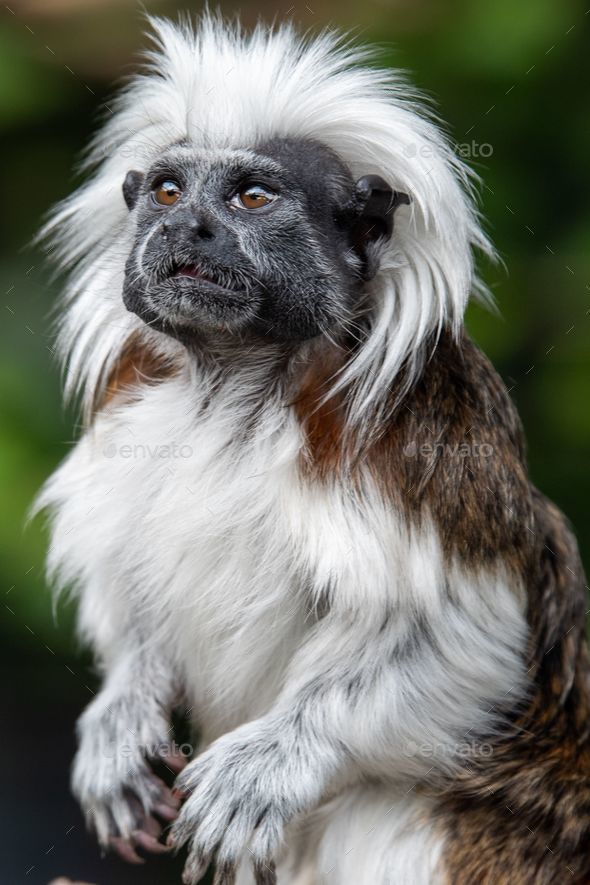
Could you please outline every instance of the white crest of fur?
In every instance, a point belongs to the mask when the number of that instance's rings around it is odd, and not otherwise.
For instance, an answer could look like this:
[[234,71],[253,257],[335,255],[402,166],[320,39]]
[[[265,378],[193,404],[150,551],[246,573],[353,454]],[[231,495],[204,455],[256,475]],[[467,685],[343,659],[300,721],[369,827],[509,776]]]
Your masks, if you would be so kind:
[[124,262],[130,246],[130,218],[120,188],[128,169],[145,170],[168,144],[187,136],[199,146],[245,148],[273,135],[313,138],[333,148],[357,176],[379,173],[396,189],[411,195],[411,206],[397,209],[394,235],[385,252],[379,273],[368,290],[368,326],[363,344],[338,379],[337,386],[350,388],[350,413],[354,420],[381,410],[391,383],[404,366],[408,382],[420,368],[426,342],[445,322],[458,330],[470,292],[485,291],[474,277],[472,246],[491,253],[472,202],[470,175],[397,72],[369,67],[370,55],[345,43],[331,32],[312,39],[301,38],[289,25],[274,29],[258,27],[250,36],[214,17],[205,16],[197,28],[154,19],[155,49],[148,54],[149,66],[110,107],[112,114],[92,145],[87,165],[95,169],[92,179],[60,207],[43,232],[55,242],[63,263],[74,268],[67,295],[67,310],[61,329],[60,350],[67,363],[67,393],[80,394],[89,409],[129,335],[136,331],[168,350],[176,347],[124,309],[121,297]]

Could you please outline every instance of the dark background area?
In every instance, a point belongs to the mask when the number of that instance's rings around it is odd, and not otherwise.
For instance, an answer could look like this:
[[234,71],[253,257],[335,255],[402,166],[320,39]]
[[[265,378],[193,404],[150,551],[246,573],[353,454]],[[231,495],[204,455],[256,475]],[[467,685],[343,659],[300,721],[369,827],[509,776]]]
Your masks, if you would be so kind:
[[[178,866],[154,859],[138,870],[101,858],[68,791],[68,768],[74,749],[74,721],[97,687],[90,660],[73,639],[71,608],[61,603],[55,613],[42,575],[46,539],[41,520],[25,528],[26,512],[37,490],[76,438],[75,416],[62,411],[49,315],[59,288],[42,253],[29,244],[45,212],[80,180],[71,172],[117,82],[133,72],[144,44],[142,10],[172,15],[179,9],[198,11],[199,4],[111,2],[104,0],[24,0],[0,8],[0,100],[4,185],[2,195],[0,369],[0,660],[5,683],[3,772],[0,810],[5,847],[0,860],[0,883],[43,885],[59,874],[104,885],[178,883]],[[270,4],[260,1],[239,6],[244,23],[292,19],[304,29],[331,25],[354,30],[359,40],[382,45],[387,62],[410,70],[418,86],[434,97],[457,151],[482,175],[481,208],[505,266],[481,268],[497,299],[501,318],[471,307],[467,327],[501,372],[519,408],[528,437],[531,474],[535,483],[564,509],[576,527],[586,566],[590,561],[589,471],[590,439],[590,236],[589,9],[576,0],[484,0],[377,0]],[[231,14],[239,7],[221,4]]]

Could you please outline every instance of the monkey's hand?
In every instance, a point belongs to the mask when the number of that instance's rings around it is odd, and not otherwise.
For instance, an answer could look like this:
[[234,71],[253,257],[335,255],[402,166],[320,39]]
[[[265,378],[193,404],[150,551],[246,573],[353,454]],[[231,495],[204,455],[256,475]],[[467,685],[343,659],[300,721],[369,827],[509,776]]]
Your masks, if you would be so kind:
[[210,863],[214,862],[216,868],[215,885],[233,885],[240,861],[245,857],[252,861],[256,883],[260,885],[275,883],[275,858],[281,846],[285,825],[299,813],[313,806],[320,797],[323,784],[319,774],[303,763],[292,729],[281,730],[279,723],[262,719],[247,724],[220,738],[186,767],[177,779],[175,787],[188,796],[171,831],[168,843],[177,848],[189,842],[189,852],[183,876],[184,885],[196,885],[204,875]]
[[159,840],[163,826],[175,820],[179,804],[178,799],[152,769],[152,763],[162,763],[176,775],[185,764],[181,756],[164,741],[149,744],[138,730],[134,720],[129,715],[129,705],[122,701],[109,704],[106,708],[91,705],[78,722],[79,746],[72,771],[72,789],[82,808],[88,824],[96,833],[101,844],[116,851],[125,860],[132,863],[143,863],[136,849],[140,848],[153,853],[160,853],[169,850]]

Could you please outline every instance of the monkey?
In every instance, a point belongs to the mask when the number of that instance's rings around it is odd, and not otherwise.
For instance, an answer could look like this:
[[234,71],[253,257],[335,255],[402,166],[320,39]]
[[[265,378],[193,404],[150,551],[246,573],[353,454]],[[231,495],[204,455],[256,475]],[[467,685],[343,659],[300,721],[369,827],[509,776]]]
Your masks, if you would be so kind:
[[[135,864],[149,854],[187,849],[183,882],[194,885],[212,868],[216,884],[439,885],[584,883],[590,878],[590,674],[585,636],[585,580],[574,536],[564,516],[529,481],[521,423],[503,382],[464,329],[467,299],[488,297],[475,269],[475,254],[495,255],[476,210],[476,181],[398,72],[378,69],[370,52],[330,32],[302,38],[291,25],[246,30],[208,13],[195,24],[152,19],[154,42],[145,68],[118,98],[90,153],[88,181],[58,208],[43,231],[70,272],[58,342],[67,367],[65,395],[78,398],[85,424],[79,440],[41,492],[37,506],[50,514],[48,573],[58,591],[68,588],[77,601],[79,633],[94,651],[103,686],[79,719],[72,788],[101,845]],[[186,711],[196,742],[188,759],[174,743],[173,715]],[[173,772],[173,789],[155,774],[159,762]]]

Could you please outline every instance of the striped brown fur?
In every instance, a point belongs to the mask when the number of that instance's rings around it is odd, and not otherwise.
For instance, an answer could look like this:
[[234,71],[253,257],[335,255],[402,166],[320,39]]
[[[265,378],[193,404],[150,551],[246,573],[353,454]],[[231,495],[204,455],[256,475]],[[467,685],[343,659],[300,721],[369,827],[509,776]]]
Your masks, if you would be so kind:
[[171,359],[160,354],[139,336],[133,336],[128,341],[111,371],[104,386],[100,391],[95,403],[94,412],[98,412],[112,406],[131,400],[134,396],[144,385],[157,383],[170,377],[177,372],[178,368]]
[[529,666],[534,685],[530,701],[503,738],[490,741],[494,750],[489,757],[468,759],[462,775],[440,795],[442,823],[447,832],[448,847],[444,863],[450,885],[475,885],[481,883],[513,883],[517,885],[548,885],[555,882],[589,883],[590,879],[590,672],[584,626],[586,606],[585,581],[574,538],[560,512],[537,492],[533,491],[536,564],[530,570],[528,584],[528,615],[531,631]]
[[439,824],[447,839],[442,865],[449,885],[539,885],[570,881],[576,885],[590,881],[590,670],[584,630],[586,605],[585,580],[574,538],[563,515],[529,483],[520,421],[504,385],[492,366],[467,337],[455,343],[450,335],[443,335],[412,393],[398,406],[380,437],[355,460],[346,451],[343,400],[313,410],[312,405],[325,389],[325,371],[317,370],[315,401],[311,371],[297,407],[307,434],[306,470],[318,481],[326,481],[335,472],[347,473],[346,481],[359,485],[361,468],[368,469],[385,496],[415,525],[431,513],[447,556],[474,568],[505,565],[526,589],[527,615],[531,632],[528,667],[533,689],[523,709],[508,711],[505,733],[484,739],[491,747],[490,755],[467,757],[461,775],[437,789]]
[[318,406],[335,369],[335,358],[308,372],[294,405],[307,437],[305,470],[318,481],[324,481],[339,472],[345,480],[356,484],[362,471],[368,469],[384,495],[412,522],[419,523],[428,512],[434,516],[447,556],[458,555],[466,562],[481,565],[501,560],[522,575],[529,568],[534,544],[530,529],[533,519],[532,494],[526,473],[522,432],[517,413],[499,377],[482,353],[466,338],[456,344],[449,334],[443,335],[414,389],[401,402],[373,444],[356,454],[354,433],[345,434],[345,399],[343,395]]

